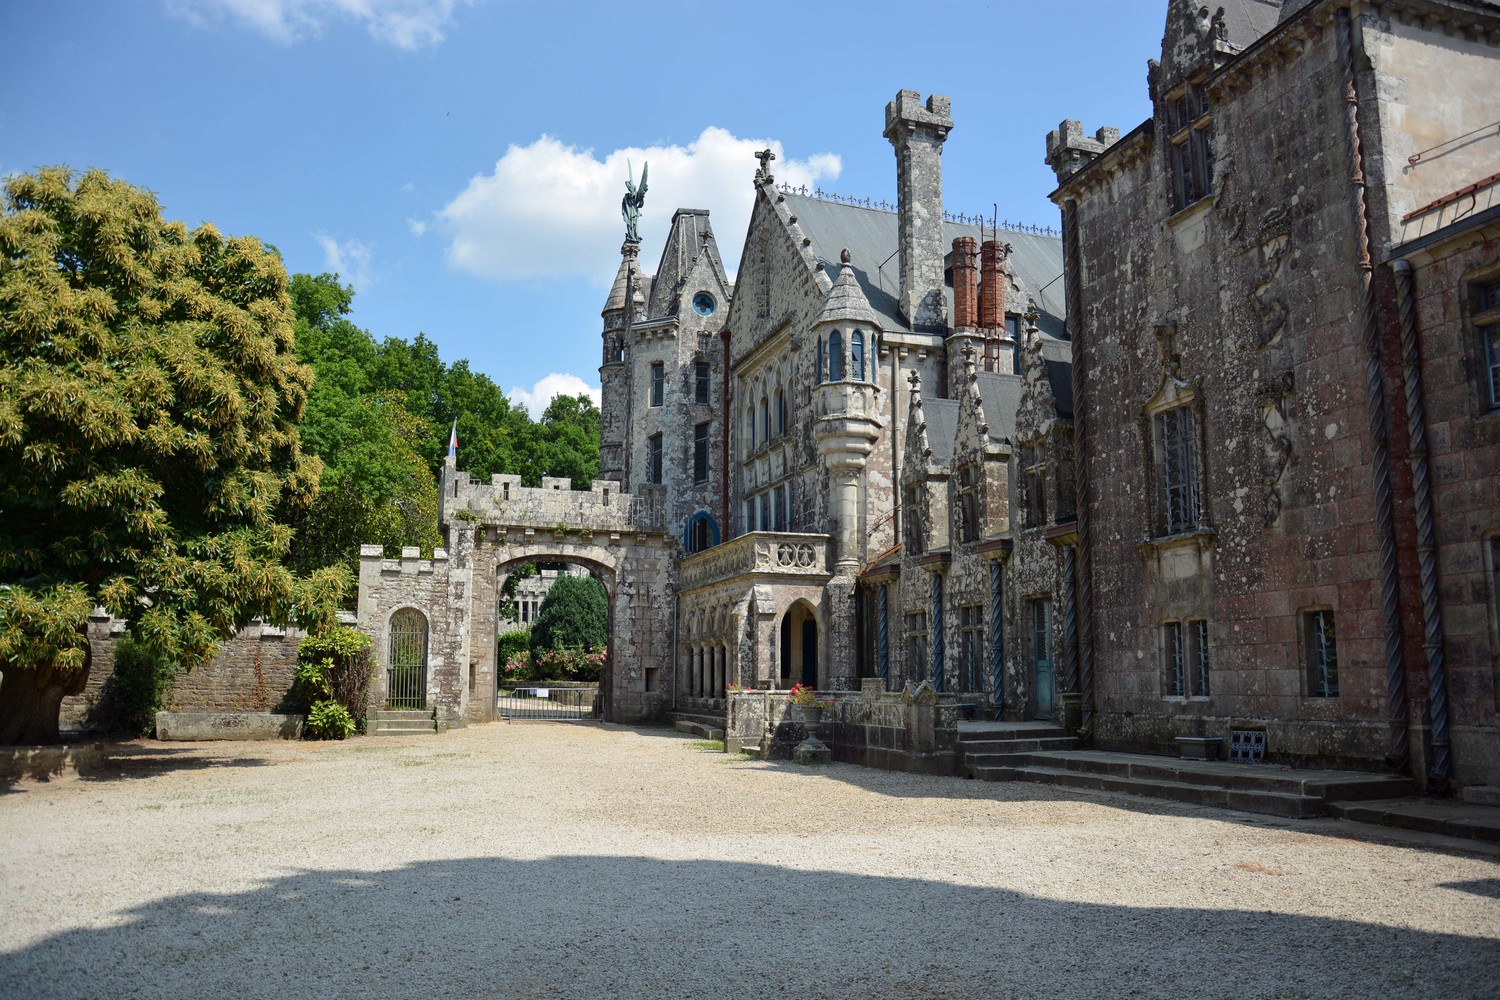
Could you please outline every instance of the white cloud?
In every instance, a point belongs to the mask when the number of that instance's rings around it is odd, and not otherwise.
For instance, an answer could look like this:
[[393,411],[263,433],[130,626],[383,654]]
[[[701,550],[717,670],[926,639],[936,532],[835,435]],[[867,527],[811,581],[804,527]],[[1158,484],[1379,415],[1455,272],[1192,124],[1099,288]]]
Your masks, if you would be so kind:
[[419,237],[424,235],[428,227],[428,223],[422,220],[411,218],[406,219],[409,230],[414,236]]
[[291,44],[310,38],[320,37],[329,22],[339,20],[360,23],[379,41],[409,50],[438,45],[443,40],[458,0],[167,0],[167,10],[200,26],[212,26],[227,20],[249,27],[282,44]]
[[513,388],[506,394],[512,404],[526,409],[533,419],[539,419],[554,397],[558,395],[587,395],[597,407],[602,399],[600,387],[591,385],[576,375],[554,372],[543,377],[529,390],[519,387]]
[[653,240],[658,253],[674,210],[680,207],[709,209],[726,267],[734,273],[753,203],[754,151],[769,147],[778,155],[772,167],[778,180],[798,185],[836,178],[841,169],[840,157],[825,152],[803,160],[785,159],[779,141],[736,137],[722,128],[708,127],[691,144],[619,149],[600,156],[545,135],[526,146],[511,145],[490,174],[478,175],[437,214],[451,234],[447,257],[452,266],[495,281],[583,277],[605,285],[613,278],[625,229],[619,208],[630,163],[638,177],[644,163],[649,163],[648,192],[639,227],[650,257]]
[[338,241],[324,233],[312,233],[313,238],[323,247],[326,269],[337,274],[346,282],[353,285],[356,290],[367,289],[373,282],[371,264],[373,256],[373,247],[359,240]]

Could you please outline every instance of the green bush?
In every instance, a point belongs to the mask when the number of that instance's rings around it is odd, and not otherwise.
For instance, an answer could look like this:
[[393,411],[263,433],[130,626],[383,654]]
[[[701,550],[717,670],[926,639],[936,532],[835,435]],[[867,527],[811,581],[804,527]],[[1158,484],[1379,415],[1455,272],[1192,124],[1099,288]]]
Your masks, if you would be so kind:
[[113,735],[131,738],[154,733],[156,713],[164,707],[166,696],[177,673],[176,668],[150,647],[129,639],[123,639],[115,647],[115,671],[107,682],[103,702],[111,707],[106,714],[106,726]]
[[601,584],[591,577],[565,576],[558,578],[542,602],[531,628],[531,650],[534,658],[540,651],[575,647],[585,650],[604,649],[608,640],[608,611],[606,594]]
[[304,734],[314,739],[344,739],[356,731],[356,720],[346,707],[332,700],[321,700],[313,703],[309,709],[304,730]]
[[[306,732],[314,738],[342,738],[355,731],[363,732],[365,728],[369,686],[374,671],[368,637],[350,628],[340,626],[308,635],[300,642],[292,711],[306,710],[308,714]],[[335,735],[318,735],[323,732],[333,733],[339,726],[330,729],[314,724],[313,713],[330,705],[339,708],[349,721],[349,730]],[[332,718],[331,708],[320,710],[323,718]]]

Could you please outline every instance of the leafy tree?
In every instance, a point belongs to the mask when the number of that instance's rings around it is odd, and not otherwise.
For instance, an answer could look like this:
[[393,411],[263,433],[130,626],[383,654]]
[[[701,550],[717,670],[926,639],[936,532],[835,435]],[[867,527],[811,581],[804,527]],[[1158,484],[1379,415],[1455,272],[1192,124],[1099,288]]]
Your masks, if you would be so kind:
[[598,475],[601,437],[599,410],[586,395],[570,396],[558,395],[549,403],[540,422],[541,452],[546,475],[570,477],[576,490],[587,488]]
[[86,618],[96,603],[128,621],[132,639],[185,669],[211,658],[219,639],[254,616],[312,624],[329,621],[348,584],[347,573],[333,568],[299,581],[283,564],[293,534],[284,519],[306,509],[315,495],[321,464],[301,451],[298,427],[313,374],[294,357],[292,303],[281,259],[253,237],[226,238],[208,223],[195,230],[164,220],[154,195],[94,170],[79,176],[61,167],[9,178],[0,210],[0,652],[0,743],[56,741],[60,699],[83,688],[89,669]]
[[608,640],[608,618],[607,597],[601,584],[594,578],[563,575],[559,577],[545,597],[531,626],[531,650],[534,657],[543,651],[563,648],[604,649]]
[[408,410],[404,391],[375,385],[380,350],[368,333],[344,318],[352,302],[353,289],[339,284],[337,275],[294,275],[290,285],[297,312],[297,355],[313,367],[316,376],[301,425],[304,447],[320,456],[324,465],[318,498],[295,523],[294,566],[304,570],[340,564],[356,570],[360,544],[382,544],[389,549],[414,544],[430,550],[437,541],[438,487],[431,468],[421,452],[434,436],[434,425]]

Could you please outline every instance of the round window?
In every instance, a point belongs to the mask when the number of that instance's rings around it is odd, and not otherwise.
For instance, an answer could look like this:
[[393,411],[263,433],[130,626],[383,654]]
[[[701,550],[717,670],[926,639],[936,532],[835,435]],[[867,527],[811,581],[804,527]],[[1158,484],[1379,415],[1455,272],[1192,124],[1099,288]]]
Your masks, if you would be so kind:
[[716,307],[716,302],[712,295],[706,292],[699,292],[692,300],[692,306],[697,313],[703,316],[708,316],[712,315]]

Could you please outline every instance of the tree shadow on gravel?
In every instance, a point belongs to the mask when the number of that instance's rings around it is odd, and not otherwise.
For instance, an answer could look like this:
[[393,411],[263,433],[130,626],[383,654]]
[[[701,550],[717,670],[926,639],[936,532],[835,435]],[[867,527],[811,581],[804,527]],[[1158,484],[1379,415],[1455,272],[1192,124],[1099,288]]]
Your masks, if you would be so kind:
[[129,743],[99,742],[37,747],[0,748],[0,794],[23,791],[18,785],[24,782],[47,782],[75,777],[85,781],[113,781],[146,778],[177,771],[191,771],[231,767],[257,767],[274,764],[271,760],[242,755],[242,744],[226,744],[225,750],[217,752],[200,747],[175,747]]
[[[9,997],[62,998],[340,996],[838,998],[1141,997],[1474,996],[1491,984],[1500,949],[1495,940],[1272,912],[1100,905],[919,879],[794,870],[767,864],[567,855],[530,861],[483,857],[417,863],[389,870],[310,871],[274,879],[248,890],[174,895],[119,914],[96,914],[103,926],[62,931],[0,955],[0,991]],[[1025,858],[1001,863],[1028,871]]]

